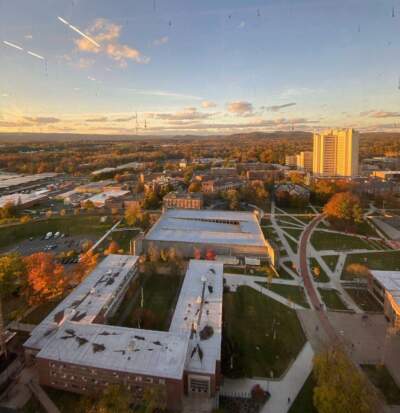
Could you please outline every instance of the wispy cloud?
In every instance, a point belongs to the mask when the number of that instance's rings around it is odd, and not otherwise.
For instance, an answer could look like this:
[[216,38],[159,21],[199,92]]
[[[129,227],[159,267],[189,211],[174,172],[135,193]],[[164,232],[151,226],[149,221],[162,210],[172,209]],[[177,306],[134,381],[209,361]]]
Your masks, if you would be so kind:
[[100,46],[98,47],[86,37],[82,37],[74,41],[79,51],[84,52],[97,54],[102,53],[106,55],[117,63],[121,67],[125,67],[128,65],[128,61],[133,61],[137,63],[145,64],[149,62],[149,58],[145,56],[137,49],[127,45],[119,43],[119,39],[121,34],[122,26],[112,23],[105,19],[97,19],[92,25],[87,28],[86,32],[90,34],[90,39],[94,40]]
[[126,90],[134,92],[138,94],[145,95],[164,97],[169,97],[181,99],[185,99],[202,100],[203,98],[199,96],[197,96],[185,94],[175,92],[158,90],[152,90],[132,89],[128,89]]
[[273,112],[277,112],[281,110],[282,109],[294,106],[297,104],[295,102],[292,102],[288,103],[279,105],[275,105],[264,107],[266,106],[261,107],[261,109]]
[[85,122],[93,123],[106,122],[108,121],[108,118],[105,116],[98,116],[100,117],[96,117],[85,119]]
[[37,124],[49,124],[56,123],[60,122],[60,119],[55,117],[40,116],[36,117],[29,117],[25,116],[24,119],[30,122]]
[[373,118],[391,118],[400,117],[400,112],[386,111],[381,111],[383,110],[377,111],[372,110],[368,111],[360,112],[360,116],[367,116]]
[[198,112],[196,108],[192,107],[188,107],[180,111],[173,113],[148,113],[146,117],[157,119],[169,121],[182,121],[193,120],[208,119],[215,114],[210,113]]
[[168,43],[169,39],[169,37],[167,36],[163,36],[163,37],[156,39],[153,41],[153,45],[156,46],[160,46],[165,44]]

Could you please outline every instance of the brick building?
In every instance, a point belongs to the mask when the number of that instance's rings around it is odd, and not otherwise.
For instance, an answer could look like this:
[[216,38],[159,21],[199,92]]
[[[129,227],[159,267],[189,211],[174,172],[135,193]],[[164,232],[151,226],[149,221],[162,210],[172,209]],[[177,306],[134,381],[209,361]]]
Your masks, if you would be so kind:
[[185,209],[203,209],[203,195],[200,193],[193,193],[173,191],[164,196],[163,200],[163,204],[164,208],[168,209],[172,208]]

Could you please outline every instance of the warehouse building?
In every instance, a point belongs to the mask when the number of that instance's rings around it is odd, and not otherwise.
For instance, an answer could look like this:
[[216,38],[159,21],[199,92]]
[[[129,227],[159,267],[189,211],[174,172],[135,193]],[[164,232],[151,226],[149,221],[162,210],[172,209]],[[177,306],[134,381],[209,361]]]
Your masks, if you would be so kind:
[[173,247],[180,251],[182,255],[189,258],[195,256],[194,252],[199,251],[204,254],[211,249],[217,255],[243,257],[255,257],[263,259],[268,259],[267,244],[260,227],[257,214],[253,212],[221,211],[209,210],[170,209],[163,213],[159,219],[148,232],[141,242],[145,252],[151,244],[161,249]]

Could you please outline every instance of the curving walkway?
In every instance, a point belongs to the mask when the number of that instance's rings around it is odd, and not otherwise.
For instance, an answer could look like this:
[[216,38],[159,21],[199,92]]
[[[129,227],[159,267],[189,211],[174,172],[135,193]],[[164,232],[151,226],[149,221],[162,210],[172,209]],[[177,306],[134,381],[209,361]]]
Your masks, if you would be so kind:
[[302,277],[304,282],[304,286],[306,289],[312,305],[315,310],[317,310],[318,317],[326,333],[331,341],[335,342],[339,340],[339,339],[326,314],[322,309],[324,306],[316,289],[313,282],[312,277],[309,272],[307,260],[307,247],[312,233],[316,226],[325,218],[322,214],[311,221],[301,235],[298,248],[299,254],[299,264],[300,274]]

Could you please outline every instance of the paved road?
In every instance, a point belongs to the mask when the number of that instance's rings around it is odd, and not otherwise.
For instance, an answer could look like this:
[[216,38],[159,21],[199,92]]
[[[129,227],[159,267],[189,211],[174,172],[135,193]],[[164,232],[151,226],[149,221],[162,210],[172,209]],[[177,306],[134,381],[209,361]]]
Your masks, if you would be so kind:
[[299,243],[299,253],[300,275],[302,276],[304,283],[306,289],[312,305],[317,312],[320,321],[326,333],[332,342],[337,342],[339,339],[326,314],[322,309],[324,304],[320,300],[319,296],[316,291],[316,288],[312,281],[312,277],[309,272],[307,260],[307,246],[310,241],[310,237],[315,227],[324,219],[324,215],[319,215],[311,221],[301,235]]

